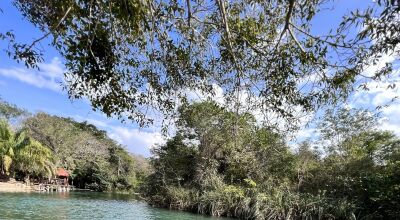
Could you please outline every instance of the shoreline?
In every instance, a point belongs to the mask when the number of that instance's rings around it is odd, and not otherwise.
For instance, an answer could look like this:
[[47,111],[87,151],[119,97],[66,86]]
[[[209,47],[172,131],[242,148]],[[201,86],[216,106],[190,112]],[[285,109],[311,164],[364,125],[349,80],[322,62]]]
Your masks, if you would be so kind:
[[0,182],[0,192],[30,192],[34,191],[32,187],[30,186],[28,186],[23,183],[15,182],[17,183],[4,182]]
[[[31,185],[29,186],[24,183],[20,182],[0,182],[0,193],[5,192],[47,192],[45,191],[39,190],[38,185]],[[107,193],[112,193],[126,195],[132,195],[139,196],[140,198],[140,193],[131,193],[123,191],[104,191]],[[74,189],[70,191],[79,192],[97,192],[89,189],[86,189],[74,188]],[[70,192],[68,191],[60,191],[63,192]]]

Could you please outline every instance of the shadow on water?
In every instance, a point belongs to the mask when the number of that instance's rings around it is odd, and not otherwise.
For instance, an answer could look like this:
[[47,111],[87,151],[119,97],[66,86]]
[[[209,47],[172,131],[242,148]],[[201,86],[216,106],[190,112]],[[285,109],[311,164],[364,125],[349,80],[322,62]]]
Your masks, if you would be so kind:
[[210,220],[221,219],[225,220],[228,218],[216,218],[177,211],[171,211],[166,209],[154,208],[148,205],[143,201],[139,200],[135,195],[112,193],[86,192],[80,192],[58,193],[55,192],[51,193],[0,193],[0,219],[122,219],[155,220]]

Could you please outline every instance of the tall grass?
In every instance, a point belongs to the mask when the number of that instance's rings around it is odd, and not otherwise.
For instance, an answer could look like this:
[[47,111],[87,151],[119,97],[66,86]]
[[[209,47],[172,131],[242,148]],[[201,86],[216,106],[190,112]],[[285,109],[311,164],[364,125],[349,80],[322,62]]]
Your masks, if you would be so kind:
[[244,219],[253,219],[257,220],[266,219],[302,219],[306,220],[323,219],[356,219],[356,208],[354,204],[344,199],[340,200],[329,199],[324,194],[314,195],[303,193],[295,193],[288,191],[280,190],[276,190],[266,193],[257,192],[257,189],[244,189],[231,185],[225,185],[225,186],[206,191],[197,190],[181,187],[166,187],[164,196],[151,197],[149,202],[154,205],[172,209],[188,211],[196,213],[214,216],[223,216]]

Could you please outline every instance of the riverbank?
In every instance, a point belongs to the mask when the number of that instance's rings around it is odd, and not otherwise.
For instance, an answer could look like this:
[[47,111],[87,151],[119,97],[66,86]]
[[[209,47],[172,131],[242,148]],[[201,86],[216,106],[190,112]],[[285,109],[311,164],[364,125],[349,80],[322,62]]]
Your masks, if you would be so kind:
[[33,191],[33,188],[31,186],[27,186],[27,185],[21,182],[0,182],[0,192],[29,192]]

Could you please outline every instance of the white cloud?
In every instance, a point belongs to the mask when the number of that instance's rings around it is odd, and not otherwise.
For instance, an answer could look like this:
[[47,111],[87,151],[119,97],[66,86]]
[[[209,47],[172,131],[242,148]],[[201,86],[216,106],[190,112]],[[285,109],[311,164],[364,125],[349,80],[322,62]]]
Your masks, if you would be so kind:
[[212,84],[214,95],[211,96],[210,94],[204,94],[203,92],[196,90],[190,90],[186,92],[186,94],[189,100],[194,102],[199,101],[210,99],[216,102],[221,105],[225,103],[224,92],[222,88],[218,85],[216,84]]
[[133,128],[128,126],[118,125],[110,125],[113,119],[107,118],[101,115],[102,119],[86,118],[78,115],[70,116],[80,122],[86,121],[89,123],[94,125],[100,129],[107,131],[108,136],[116,141],[120,144],[127,147],[128,152],[137,153],[141,154],[145,156],[150,156],[150,149],[157,144],[162,144],[166,142],[166,137],[159,132],[161,130],[157,127],[153,127],[152,129],[147,129]]
[[39,69],[41,70],[41,74],[48,77],[58,79],[63,78],[63,74],[65,71],[61,62],[58,57],[54,57],[50,63],[43,63],[39,64]]
[[158,132],[149,132],[141,130],[137,128],[130,128],[119,126],[110,127],[110,131],[109,136],[121,144],[126,145],[131,152],[139,150],[141,147],[145,151],[147,151],[153,147],[157,144],[162,144],[166,141],[162,134]]
[[97,127],[107,127],[107,123],[103,121],[94,119],[84,119],[89,123],[95,125]]
[[305,129],[301,129],[296,133],[295,137],[296,135],[296,141],[303,141],[307,139],[310,139],[316,136],[316,134],[317,130],[314,128],[303,128]]
[[[380,130],[387,130],[392,131],[398,135],[400,135],[400,101],[396,101],[392,102],[393,99],[400,96],[400,64],[396,55],[383,55],[381,59],[375,64],[366,69],[363,75],[372,76],[380,69],[386,65],[386,63],[392,63],[393,67],[393,72],[379,81],[371,80],[365,81],[368,88],[368,90],[357,90],[352,96],[349,102],[352,107],[357,108],[365,108],[373,110],[379,106],[385,106],[380,111],[383,119],[379,126]],[[392,84],[396,84],[396,88],[390,88]]]
[[62,89],[61,84],[63,81],[63,74],[64,70],[61,61],[56,57],[49,63],[45,63],[39,64],[39,70],[34,69],[18,68],[0,68],[0,75],[10,78],[15,79],[20,81],[34,86],[40,88],[44,88],[52,90],[60,93]]
[[366,69],[364,70],[363,75],[371,77],[375,75],[376,72],[384,67],[387,63],[391,63],[396,60],[396,56],[393,54],[384,54],[376,63],[371,65]]
[[400,136],[400,102],[397,102],[392,104],[387,107],[383,108],[381,113],[383,118],[382,122],[380,125],[380,129],[382,130],[386,130],[393,131],[396,135]]

